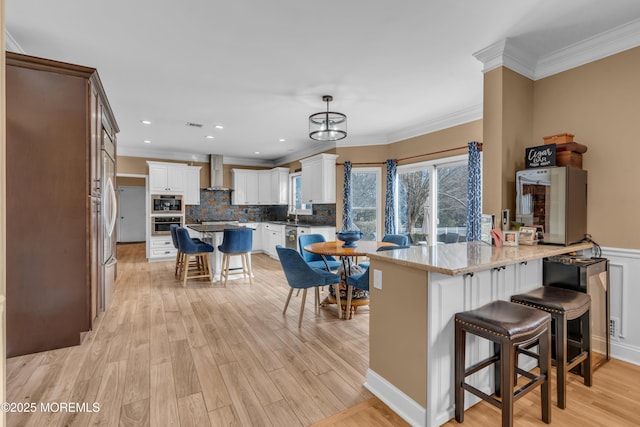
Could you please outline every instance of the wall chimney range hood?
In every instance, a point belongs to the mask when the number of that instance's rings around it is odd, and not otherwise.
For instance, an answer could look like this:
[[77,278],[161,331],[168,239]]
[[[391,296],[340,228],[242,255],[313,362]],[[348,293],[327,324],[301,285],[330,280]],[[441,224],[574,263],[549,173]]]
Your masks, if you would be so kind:
[[206,190],[230,191],[231,189],[223,185],[223,155],[210,154],[210,185]]

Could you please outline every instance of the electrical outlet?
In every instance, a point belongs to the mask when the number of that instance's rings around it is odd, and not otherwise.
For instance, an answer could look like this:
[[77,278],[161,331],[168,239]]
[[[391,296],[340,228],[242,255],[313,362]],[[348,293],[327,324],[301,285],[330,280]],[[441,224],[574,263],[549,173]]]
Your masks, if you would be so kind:
[[620,322],[619,318],[615,317],[611,317],[609,321],[609,334],[612,339],[617,340],[619,339],[619,322]]
[[382,271],[380,270],[374,269],[373,274],[373,284],[374,288],[382,290]]

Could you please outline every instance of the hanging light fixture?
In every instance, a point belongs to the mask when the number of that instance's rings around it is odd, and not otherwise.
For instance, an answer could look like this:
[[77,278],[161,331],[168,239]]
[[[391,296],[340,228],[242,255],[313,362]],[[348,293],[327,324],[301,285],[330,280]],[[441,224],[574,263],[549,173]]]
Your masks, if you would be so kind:
[[313,114],[309,116],[309,137],[314,140],[323,141],[335,141],[343,139],[347,136],[347,118],[345,114],[329,111],[329,104],[333,99],[333,97],[329,95],[323,95],[322,100],[327,103],[327,111]]

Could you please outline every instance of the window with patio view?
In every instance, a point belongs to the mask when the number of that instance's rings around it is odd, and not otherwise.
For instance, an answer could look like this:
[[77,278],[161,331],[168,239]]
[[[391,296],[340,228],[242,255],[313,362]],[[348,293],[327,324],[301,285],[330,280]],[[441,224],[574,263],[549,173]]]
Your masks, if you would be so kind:
[[430,162],[426,162],[398,167],[396,198],[397,202],[397,229],[399,233],[410,235],[413,243],[420,241],[448,243],[453,243],[465,240],[466,232],[467,186],[467,155]]
[[307,203],[303,203],[301,197],[301,173],[295,173],[289,175],[289,189],[290,193],[289,200],[289,214],[295,214],[312,215],[312,205]]
[[362,240],[375,240],[381,238],[380,230],[381,204],[380,199],[381,189],[380,191],[381,173],[380,168],[352,168],[352,220],[355,226],[363,233]]

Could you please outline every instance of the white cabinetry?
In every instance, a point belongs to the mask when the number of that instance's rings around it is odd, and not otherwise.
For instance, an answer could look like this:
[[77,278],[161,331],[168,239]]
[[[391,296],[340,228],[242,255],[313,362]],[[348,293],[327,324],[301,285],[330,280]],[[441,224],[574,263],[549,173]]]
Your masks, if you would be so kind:
[[286,168],[275,168],[270,170],[232,169],[233,187],[232,200],[232,204],[237,205],[263,205],[288,204],[288,174],[289,170]]
[[285,246],[284,237],[284,225],[269,223],[264,223],[264,231],[263,238],[264,249],[272,258],[279,259],[276,251],[276,245]]
[[320,154],[301,160],[302,169],[301,196],[302,200],[306,203],[336,203],[336,163],[337,155],[329,154]]
[[288,205],[289,200],[289,168],[275,168],[270,171],[271,173],[271,204],[284,205]]
[[184,168],[185,191],[184,194],[184,205],[200,205],[200,171],[201,167],[188,166]]
[[170,235],[168,236],[150,236],[150,259],[164,259],[173,257],[174,258],[176,257],[177,251],[173,245],[172,239]]
[[147,162],[149,170],[149,187],[150,193],[161,194],[183,194],[185,190],[185,178],[184,173],[186,165],[156,162]]
[[258,183],[258,203],[262,205],[267,205],[272,204],[272,196],[271,175],[271,171],[267,170],[261,170],[257,171]]
[[233,188],[232,197],[232,204],[239,205],[258,204],[258,171],[242,169],[232,169]]

